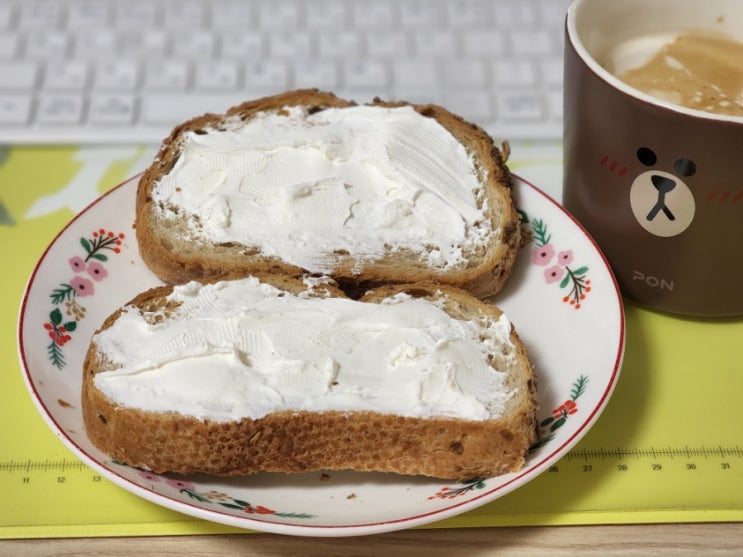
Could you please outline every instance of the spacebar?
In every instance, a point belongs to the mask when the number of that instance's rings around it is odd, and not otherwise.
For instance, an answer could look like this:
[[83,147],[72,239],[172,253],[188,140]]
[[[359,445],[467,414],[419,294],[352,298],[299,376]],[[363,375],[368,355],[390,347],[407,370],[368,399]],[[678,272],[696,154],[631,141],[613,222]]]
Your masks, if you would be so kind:
[[168,124],[177,123],[209,112],[216,113],[223,113],[229,108],[255,97],[245,93],[231,93],[229,94],[145,94],[141,100],[141,121],[146,124]]

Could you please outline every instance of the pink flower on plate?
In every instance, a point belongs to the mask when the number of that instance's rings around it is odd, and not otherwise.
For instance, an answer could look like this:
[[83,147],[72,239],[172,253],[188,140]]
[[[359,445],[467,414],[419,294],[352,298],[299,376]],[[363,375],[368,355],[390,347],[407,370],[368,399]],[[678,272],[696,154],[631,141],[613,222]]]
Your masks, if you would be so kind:
[[86,271],[94,280],[98,281],[102,280],[108,276],[108,272],[103,265],[97,262],[92,262],[88,264]]
[[174,479],[166,479],[166,484],[176,489],[181,490],[188,490],[192,491],[195,490],[195,485],[192,483],[187,481]]
[[532,260],[534,264],[545,266],[549,263],[554,255],[555,251],[553,246],[549,243],[542,246],[536,247],[533,253]]
[[550,284],[559,281],[565,274],[565,269],[559,265],[555,265],[545,270],[544,275],[547,283]]
[[69,263],[73,271],[77,272],[81,272],[86,269],[86,265],[84,260],[78,256],[70,258]]
[[70,285],[75,291],[77,295],[82,297],[94,295],[94,286],[93,282],[85,278],[77,276],[70,281]]
[[161,478],[160,476],[151,472],[145,471],[138,471],[138,475],[144,479],[147,480],[154,482],[158,482],[162,479]]
[[559,252],[557,258],[559,264],[563,266],[569,265],[573,260],[574,258],[572,250],[565,250]]

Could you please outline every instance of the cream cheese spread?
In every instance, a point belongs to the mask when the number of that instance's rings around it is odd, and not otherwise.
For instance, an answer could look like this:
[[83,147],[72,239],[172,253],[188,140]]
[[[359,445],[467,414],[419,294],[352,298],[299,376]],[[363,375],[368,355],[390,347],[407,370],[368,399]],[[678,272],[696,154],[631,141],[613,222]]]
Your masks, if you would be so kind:
[[[454,319],[441,309],[440,304],[400,294],[377,304],[339,298],[324,298],[286,293],[253,278],[203,285],[193,282],[175,288],[169,299],[181,303],[166,323],[147,318],[135,307],[127,307],[113,325],[94,336],[96,349],[121,368],[96,374],[95,387],[121,406],[156,412],[171,412],[217,421],[232,421],[247,418],[256,419],[277,411],[369,411],[413,417],[451,417],[482,421],[500,416],[513,393],[505,384],[506,375],[502,368],[515,356],[507,317],[466,321]],[[490,366],[489,356],[497,363]]]
[[191,239],[215,243],[236,243],[315,273],[330,273],[341,256],[349,254],[360,264],[380,259],[392,250],[413,250],[425,265],[446,271],[464,265],[466,252],[488,244],[497,233],[483,209],[484,197],[476,166],[463,145],[433,118],[424,117],[408,106],[394,108],[358,106],[340,109],[332,108],[309,114],[303,107],[288,107],[284,113],[263,112],[248,121],[201,133],[187,132],[181,146],[182,151],[172,170],[154,187],[153,198],[161,208],[161,219],[189,217]]

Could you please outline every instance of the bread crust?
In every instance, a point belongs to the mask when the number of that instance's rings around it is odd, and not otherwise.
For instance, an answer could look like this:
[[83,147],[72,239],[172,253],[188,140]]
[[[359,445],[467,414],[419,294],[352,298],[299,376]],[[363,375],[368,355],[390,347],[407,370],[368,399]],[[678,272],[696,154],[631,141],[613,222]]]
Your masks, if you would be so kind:
[[[117,367],[97,351],[94,339],[84,361],[82,403],[84,423],[89,438],[101,451],[122,462],[159,473],[171,472],[188,474],[200,472],[222,475],[245,475],[260,472],[299,472],[317,470],[379,471],[428,476],[459,481],[489,477],[518,470],[523,466],[528,449],[536,440],[536,380],[524,346],[513,329],[510,338],[516,347],[514,365],[509,371],[509,386],[518,388],[502,418],[483,421],[446,418],[412,418],[366,411],[276,412],[259,419],[219,422],[178,414],[146,411],[121,406],[94,387],[95,374]],[[372,304],[402,291],[412,296],[445,299],[445,310],[455,318],[466,319],[488,316],[496,319],[502,314],[498,308],[480,301],[462,290],[430,283],[423,284],[387,286],[366,294],[362,300]],[[161,314],[164,299],[173,287],[158,287],[136,297],[130,304]],[[261,280],[296,293],[305,290],[305,285],[291,278],[266,276]],[[110,327],[119,316],[121,308],[105,321],[100,330]],[[330,285],[322,295],[345,296]]]
[[[159,220],[157,208],[151,194],[159,179],[172,170],[180,154],[183,134],[190,131],[224,127],[224,118],[239,118],[246,122],[260,111],[280,111],[283,107],[303,106],[314,112],[332,108],[352,107],[355,103],[315,89],[303,89],[250,101],[231,108],[224,115],[207,114],[182,123],[165,139],[154,162],[140,178],[136,200],[136,233],[141,257],[157,276],[167,283],[176,284],[189,281],[239,278],[252,274],[279,274],[301,276],[308,271],[274,257],[257,255],[243,246],[206,244],[189,250],[168,234],[168,228]],[[483,253],[471,254],[466,265],[453,270],[438,271],[417,260],[414,254],[403,252],[397,257],[391,254],[381,262],[359,262],[351,254],[339,258],[333,271],[328,273],[353,295],[383,284],[431,281],[460,287],[481,298],[493,295],[501,289],[512,268],[520,242],[519,218],[511,196],[511,177],[506,164],[506,155],[494,145],[492,139],[484,130],[439,106],[410,104],[421,115],[435,119],[463,144],[474,160],[486,195],[479,203],[487,203],[493,228],[500,232]],[[384,107],[396,107],[409,104],[403,102],[386,102],[376,98],[368,105]]]

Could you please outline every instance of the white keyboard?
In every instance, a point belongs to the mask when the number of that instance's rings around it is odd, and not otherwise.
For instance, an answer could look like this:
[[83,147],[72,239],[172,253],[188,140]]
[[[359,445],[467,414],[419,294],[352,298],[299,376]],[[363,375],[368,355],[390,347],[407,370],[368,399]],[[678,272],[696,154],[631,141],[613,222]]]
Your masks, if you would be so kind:
[[220,112],[242,101],[295,88],[316,87],[362,103],[378,96],[385,99],[438,103],[485,128],[497,139],[557,139],[562,131],[562,62],[563,24],[567,0],[0,0],[0,143],[159,143],[177,122],[207,112]]

